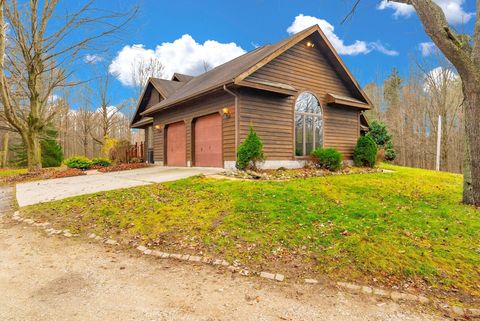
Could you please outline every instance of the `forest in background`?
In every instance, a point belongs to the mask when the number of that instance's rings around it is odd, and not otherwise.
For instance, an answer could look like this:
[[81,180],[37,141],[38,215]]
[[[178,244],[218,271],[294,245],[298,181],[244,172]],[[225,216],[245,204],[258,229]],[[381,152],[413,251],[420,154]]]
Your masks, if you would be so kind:
[[438,131],[438,120],[441,115],[440,170],[461,173],[463,169],[464,151],[464,122],[462,105],[463,99],[461,81],[452,65],[448,63],[441,54],[437,53],[432,59],[419,61],[414,59],[407,75],[402,77],[395,68],[386,78],[383,82],[373,82],[366,85],[364,89],[374,105],[373,109],[365,113],[369,121],[377,120],[383,122],[393,136],[393,142],[397,156],[394,163],[399,165],[429,169],[435,169],[436,154]]

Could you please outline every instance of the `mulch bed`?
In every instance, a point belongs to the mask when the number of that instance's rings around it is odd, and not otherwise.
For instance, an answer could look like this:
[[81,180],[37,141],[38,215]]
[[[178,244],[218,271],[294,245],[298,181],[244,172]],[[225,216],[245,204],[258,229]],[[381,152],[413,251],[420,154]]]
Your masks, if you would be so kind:
[[328,170],[312,167],[307,167],[296,169],[275,169],[252,171],[251,170],[243,171],[236,170],[223,173],[226,176],[240,179],[259,180],[286,180],[300,178],[319,177],[323,176],[340,175],[355,174],[374,173],[383,172],[383,170],[378,168],[366,168],[345,166],[341,170],[334,172]]
[[86,173],[81,170],[77,169],[69,169],[71,168],[63,169],[46,169],[42,169],[38,171],[34,172],[29,172],[12,176],[8,176],[1,179],[0,178],[0,182],[9,184],[14,183],[18,183],[37,180],[51,179],[58,178],[71,177],[75,176],[86,175]]
[[103,168],[98,169],[98,171],[103,173],[108,172],[122,171],[135,169],[148,167],[148,164],[144,163],[122,163],[118,164],[106,167],[101,167]]

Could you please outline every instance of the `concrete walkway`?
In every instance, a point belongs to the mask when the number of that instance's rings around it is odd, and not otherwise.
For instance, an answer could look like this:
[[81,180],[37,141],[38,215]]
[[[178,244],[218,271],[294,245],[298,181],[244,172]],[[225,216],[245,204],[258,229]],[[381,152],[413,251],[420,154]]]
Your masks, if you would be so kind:
[[162,167],[156,166],[145,168],[118,172],[104,173],[97,173],[90,175],[79,176],[22,183],[16,185],[16,193],[17,201],[20,207],[86,194],[150,184],[177,180],[201,174],[209,175],[219,173],[223,169],[205,168],[184,168]]

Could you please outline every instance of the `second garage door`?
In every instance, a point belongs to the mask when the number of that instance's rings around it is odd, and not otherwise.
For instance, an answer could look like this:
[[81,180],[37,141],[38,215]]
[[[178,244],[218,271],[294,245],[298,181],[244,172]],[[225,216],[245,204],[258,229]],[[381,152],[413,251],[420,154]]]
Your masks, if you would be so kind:
[[167,166],[186,166],[186,130],[184,121],[171,124],[167,125],[167,142],[166,147],[167,155]]
[[222,146],[222,119],[220,114],[211,114],[213,115],[204,116],[196,119],[195,124],[194,140],[195,140],[194,146],[195,162],[195,166],[202,167],[223,167]]

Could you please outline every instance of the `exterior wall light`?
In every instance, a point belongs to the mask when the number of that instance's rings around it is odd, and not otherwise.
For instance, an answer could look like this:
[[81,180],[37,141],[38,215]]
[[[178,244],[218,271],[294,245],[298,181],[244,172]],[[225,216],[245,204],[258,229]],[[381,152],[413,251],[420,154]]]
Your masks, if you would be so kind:
[[154,126],[156,130],[160,130],[161,129],[161,125],[159,124],[157,124]]
[[314,47],[314,43],[313,43],[309,41],[306,43],[307,47],[313,48]]
[[222,113],[224,118],[226,119],[230,118],[231,114],[231,110],[228,108],[226,107],[222,109]]

